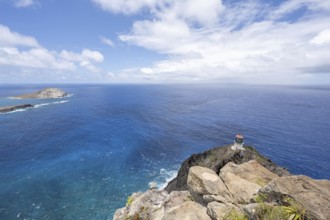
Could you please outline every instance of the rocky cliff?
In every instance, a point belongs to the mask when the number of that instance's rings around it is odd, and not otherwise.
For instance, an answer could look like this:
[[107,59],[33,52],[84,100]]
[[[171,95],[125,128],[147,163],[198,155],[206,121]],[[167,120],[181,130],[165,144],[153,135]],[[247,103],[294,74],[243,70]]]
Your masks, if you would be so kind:
[[68,94],[62,90],[57,88],[46,88],[37,92],[29,94],[25,94],[17,96],[14,98],[18,98],[35,99],[46,99],[59,98],[63,98],[68,96]]
[[197,155],[193,155],[183,163],[176,178],[163,190],[151,189],[143,193],[134,193],[127,201],[126,207],[116,210],[113,220],[145,219],[156,220],[227,220],[243,220],[254,219],[258,220],[307,219],[326,220],[330,219],[330,180],[316,180],[300,175],[291,175],[284,169],[276,165],[268,159],[259,154],[254,148],[248,147],[243,150],[232,150],[230,146],[216,148]]
[[252,147],[246,145],[244,151],[240,150],[232,150],[230,145],[226,145],[228,146],[214,148],[198,154],[194,154],[184,161],[179,170],[177,177],[170,182],[165,189],[166,191],[170,192],[176,190],[187,190],[187,182],[188,172],[191,166],[199,166],[206,167],[210,169],[219,174],[221,168],[225,166],[227,163],[232,162],[236,164],[241,164],[248,161],[252,160],[256,160],[262,165],[270,171],[275,173],[280,176],[285,176],[290,174],[286,169],[278,166],[269,159],[260,154]]

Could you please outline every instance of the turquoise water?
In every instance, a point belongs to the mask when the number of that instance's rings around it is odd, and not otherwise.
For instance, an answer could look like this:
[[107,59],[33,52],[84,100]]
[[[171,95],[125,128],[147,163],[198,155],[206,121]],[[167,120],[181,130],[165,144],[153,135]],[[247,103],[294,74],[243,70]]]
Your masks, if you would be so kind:
[[246,143],[254,146],[262,153],[280,165],[287,167],[291,173],[308,175],[317,178],[330,178],[330,138],[328,134],[330,130],[330,88],[253,86],[178,85],[174,86],[156,85],[55,85],[75,95],[67,98],[51,100],[23,100],[6,98],[10,96],[35,91],[46,86],[5,85],[0,87],[0,106],[7,105],[29,103],[36,104],[36,108],[0,115],[0,219],[111,219],[115,210],[125,205],[127,198],[132,192],[147,189],[149,181],[156,181],[161,186],[175,173],[183,160],[191,154],[216,146],[232,143],[235,133],[243,133],[246,138]]

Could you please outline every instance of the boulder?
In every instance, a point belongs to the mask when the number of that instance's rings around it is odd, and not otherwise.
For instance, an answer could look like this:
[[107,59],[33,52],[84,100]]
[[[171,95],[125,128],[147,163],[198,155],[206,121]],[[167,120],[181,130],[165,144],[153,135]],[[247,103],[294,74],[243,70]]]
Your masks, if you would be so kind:
[[173,193],[172,191],[167,199],[166,198],[165,204],[164,206],[166,210],[167,210],[182,204],[183,203],[188,201],[192,201],[192,197],[189,191],[173,191]]
[[[278,177],[275,173],[271,172],[255,160],[251,160],[242,164],[230,166],[230,171],[241,178],[264,187],[267,184],[272,180]],[[228,166],[227,169],[229,168]]]
[[212,202],[207,205],[207,212],[210,217],[214,220],[219,220],[236,219],[234,218],[238,216],[236,215],[243,216],[244,216],[244,214],[240,208],[239,208],[233,204],[229,203],[222,203],[216,202]]
[[199,154],[194,154],[184,161],[179,170],[176,178],[175,178],[166,186],[165,190],[169,192],[174,191],[183,191],[188,189],[187,184],[187,180],[190,167],[196,166],[200,166],[208,168],[219,174],[221,169],[229,162],[233,162],[236,164],[241,164],[251,160],[255,160],[267,169],[272,172],[280,176],[285,176],[290,175],[288,171],[283,168],[278,166],[269,159],[258,153],[253,147],[247,146],[244,147],[245,150],[232,150],[230,145],[226,145],[228,146],[214,148]]
[[165,212],[164,216],[161,220],[211,220],[207,213],[207,209],[201,205],[195,202],[191,201],[187,201],[178,206],[172,208]]
[[231,162],[227,164],[221,170],[219,175],[232,195],[234,196],[237,203],[245,204],[250,202],[257,194],[259,189],[278,176],[271,172],[254,160],[247,162],[240,165],[235,164]]
[[330,181],[326,180],[315,180],[303,175],[294,176],[280,177],[273,180],[264,187],[260,189],[260,193],[267,195],[267,200],[276,202],[280,204],[287,204],[287,198],[291,198],[303,209],[307,212],[307,216],[311,219],[324,220],[330,220]]
[[231,196],[227,189],[227,188],[223,182],[215,172],[207,168],[198,166],[195,166],[190,168],[187,180],[188,189],[196,201],[203,203],[202,198],[203,195],[219,195],[226,198],[227,199],[231,199]]

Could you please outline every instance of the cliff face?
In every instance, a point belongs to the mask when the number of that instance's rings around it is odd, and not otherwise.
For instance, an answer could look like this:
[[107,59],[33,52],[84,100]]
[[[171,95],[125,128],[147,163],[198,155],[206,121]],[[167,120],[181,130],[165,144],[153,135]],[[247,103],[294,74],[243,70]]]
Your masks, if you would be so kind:
[[188,174],[190,167],[195,166],[199,166],[206,167],[210,169],[219,174],[221,168],[225,166],[227,163],[232,162],[236,164],[241,164],[248,161],[253,160],[257,161],[266,168],[270,171],[280,176],[285,176],[289,175],[289,172],[283,168],[278,166],[269,159],[263,156],[257,152],[254,148],[247,146],[244,151],[235,151],[231,149],[231,145],[223,147],[219,147],[211,149],[199,154],[194,154],[184,161],[179,170],[177,177],[170,182],[165,189],[166,191],[170,192],[176,190],[187,190],[187,180]]
[[114,220],[144,219],[155,220],[176,220],[180,219],[199,220],[271,220],[290,219],[303,220],[307,219],[326,220],[330,219],[330,180],[314,180],[308,177],[291,175],[285,170],[277,166],[268,159],[259,154],[253,148],[249,147],[244,150],[233,150],[228,146],[221,148],[216,148],[197,155],[193,155],[183,163],[176,179],[171,182],[164,190],[151,189],[143,193],[135,193],[129,198],[125,207],[117,210],[114,216]]
[[68,94],[62,90],[57,88],[46,88],[34,93],[21,95],[20,96],[16,96],[16,98],[36,99],[46,99],[59,98],[63,98],[67,96]]

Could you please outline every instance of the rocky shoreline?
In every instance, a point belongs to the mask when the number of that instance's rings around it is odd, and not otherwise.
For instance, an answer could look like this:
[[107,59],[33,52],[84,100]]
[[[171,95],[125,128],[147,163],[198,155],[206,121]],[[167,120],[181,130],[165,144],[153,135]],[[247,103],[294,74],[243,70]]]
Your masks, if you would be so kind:
[[199,154],[193,155],[183,162],[176,178],[170,182],[164,190],[158,190],[155,185],[151,183],[151,189],[145,192],[133,193],[128,199],[125,207],[117,210],[113,218],[115,220],[139,220],[143,219],[156,220],[176,220],[180,219],[199,220],[265,220],[280,219],[301,220],[305,219],[326,220],[330,219],[330,180],[315,180],[303,175],[292,175],[285,169],[276,165],[270,160],[260,154],[252,147],[247,147],[243,149],[235,150],[229,145],[212,149]]
[[0,113],[6,113],[21,109],[32,108],[35,106],[31,104],[21,104],[23,105],[9,106],[0,107]]

